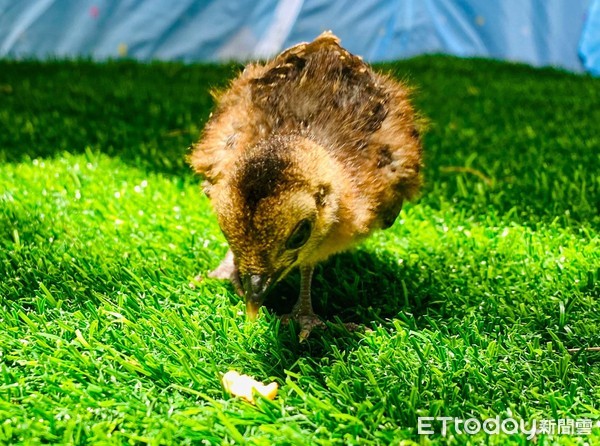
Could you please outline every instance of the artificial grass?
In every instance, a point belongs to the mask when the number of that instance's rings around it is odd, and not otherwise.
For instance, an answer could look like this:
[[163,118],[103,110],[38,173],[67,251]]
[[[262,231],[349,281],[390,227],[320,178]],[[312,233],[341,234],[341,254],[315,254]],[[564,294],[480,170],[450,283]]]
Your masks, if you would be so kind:
[[[246,322],[241,302],[230,286],[210,279],[191,289],[188,282],[199,272],[215,268],[227,247],[195,178],[184,163],[186,148],[196,139],[211,109],[209,88],[224,85],[238,66],[70,62],[0,62],[0,440],[0,444],[34,443],[115,444],[363,444],[528,443],[524,435],[440,435],[419,436],[416,429],[418,416],[495,417],[531,420],[566,418],[600,420],[600,352],[567,352],[568,348],[600,346],[600,130],[600,79],[496,62],[429,56],[382,66],[416,86],[415,104],[432,123],[426,136],[426,186],[421,199],[406,206],[393,228],[377,234],[354,251],[339,255],[317,269],[313,290],[316,311],[327,317],[366,324],[372,332],[349,334],[335,324],[299,345],[294,326],[281,326],[274,312],[289,309],[297,294],[296,274],[276,289],[258,322]],[[276,401],[259,400],[256,407],[223,393],[220,375],[232,368],[281,385]],[[585,435],[538,435],[537,444],[592,444],[600,442],[600,427]]]

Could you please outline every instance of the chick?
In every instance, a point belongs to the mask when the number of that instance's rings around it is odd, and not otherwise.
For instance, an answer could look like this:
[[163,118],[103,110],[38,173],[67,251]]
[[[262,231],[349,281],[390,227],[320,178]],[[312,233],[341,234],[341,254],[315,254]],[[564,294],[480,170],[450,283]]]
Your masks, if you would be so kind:
[[331,255],[347,249],[376,230],[392,226],[405,200],[414,196],[421,185],[422,152],[419,134],[420,123],[409,101],[409,88],[388,76],[374,72],[360,57],[353,55],[340,46],[340,40],[330,32],[325,32],[310,43],[299,44],[286,50],[266,64],[249,64],[227,89],[216,96],[217,106],[205,128],[201,140],[193,146],[189,161],[195,171],[202,175],[204,191],[210,199],[230,249],[222,263],[210,276],[230,280],[245,299],[248,317],[255,317],[268,291],[294,268],[299,268],[301,275],[300,296],[290,316],[301,324],[301,339],[306,338],[314,327],[324,325],[313,311],[310,288],[314,266]]

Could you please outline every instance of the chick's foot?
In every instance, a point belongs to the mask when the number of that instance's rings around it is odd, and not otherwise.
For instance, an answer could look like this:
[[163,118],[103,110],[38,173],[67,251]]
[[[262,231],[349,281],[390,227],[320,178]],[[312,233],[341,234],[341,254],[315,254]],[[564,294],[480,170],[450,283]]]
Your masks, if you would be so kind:
[[287,324],[292,320],[299,322],[300,328],[299,341],[302,342],[306,340],[310,335],[313,329],[316,328],[326,329],[327,327],[325,323],[313,312],[305,312],[293,311],[292,313],[284,315],[281,319],[282,323]]
[[[244,294],[237,267],[235,264],[233,253],[229,250],[217,268],[207,274],[207,277],[224,280],[229,280],[232,284],[237,294],[241,296]],[[193,279],[199,283],[204,279],[204,275],[200,274]]]
[[299,336],[300,342],[306,341],[314,327],[325,329],[326,327],[325,323],[314,313],[312,305],[310,289],[314,267],[310,266],[300,266],[301,282],[300,296],[291,313],[282,317],[282,322],[286,324],[292,319],[297,321],[300,325],[301,330]]

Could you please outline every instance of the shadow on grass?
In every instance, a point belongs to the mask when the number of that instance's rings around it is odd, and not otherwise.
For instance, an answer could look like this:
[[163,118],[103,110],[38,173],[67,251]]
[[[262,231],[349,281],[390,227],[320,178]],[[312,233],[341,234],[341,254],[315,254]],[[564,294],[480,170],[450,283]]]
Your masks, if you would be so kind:
[[[318,316],[329,322],[327,330],[315,329],[308,340],[302,343],[298,342],[298,325],[294,323],[292,327],[280,326],[273,348],[278,351],[279,356],[286,359],[273,372],[284,374],[284,369],[290,367],[300,357],[311,357],[315,359],[332,355],[332,348],[342,351],[348,351],[358,347],[360,336],[345,329],[342,323],[354,323],[359,325],[359,332],[379,325],[388,330],[394,330],[393,319],[408,317],[415,321],[429,309],[440,305],[439,301],[433,302],[431,297],[436,294],[434,274],[423,270],[419,265],[408,267],[395,256],[385,251],[373,252],[360,248],[355,250],[337,255],[317,267],[312,284],[313,307]],[[298,296],[300,284],[300,273],[296,271],[275,287],[264,303],[268,311],[279,316],[290,312]]]
[[185,161],[188,146],[197,140],[213,106],[209,90],[222,87],[241,69],[237,64],[215,65],[210,64],[189,66],[179,63],[158,63],[142,64],[130,61],[112,61],[101,63],[80,60],[45,62],[28,61],[20,62],[0,61],[0,84],[8,87],[0,93],[0,126],[4,130],[0,135],[0,162],[21,162],[36,158],[49,158],[64,152],[79,154],[91,149],[119,159],[130,165],[150,171],[179,175],[192,174]]
[[[312,286],[313,305],[316,313],[326,320],[333,321],[337,316],[343,322],[351,322],[368,326],[373,322],[383,322],[403,311],[407,311],[417,315],[422,314],[426,309],[429,299],[426,290],[412,289],[411,285],[421,280],[426,272],[399,264],[398,258],[385,252],[377,254],[360,248],[356,250],[336,255],[316,268]],[[300,286],[300,274],[296,271],[274,289],[267,299],[265,306],[279,315],[290,312],[298,297]]]

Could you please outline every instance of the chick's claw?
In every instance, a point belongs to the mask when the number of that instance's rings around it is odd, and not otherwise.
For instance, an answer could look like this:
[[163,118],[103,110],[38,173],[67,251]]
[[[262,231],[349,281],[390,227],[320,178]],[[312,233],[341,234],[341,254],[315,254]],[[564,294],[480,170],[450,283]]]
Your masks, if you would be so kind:
[[[319,318],[315,313],[299,314],[290,313],[282,316],[281,321],[282,323],[287,325],[292,320],[293,320],[299,323],[300,327],[299,341],[303,342],[308,339],[314,328],[327,329],[327,326],[324,321]],[[348,332],[372,332],[371,329],[363,325],[351,322],[341,323]]]
[[299,341],[304,342],[310,335],[313,329],[316,328],[326,329],[327,327],[325,323],[314,313],[296,314],[293,313],[284,315],[281,319],[282,323],[287,324],[292,320],[299,322],[300,328]]

